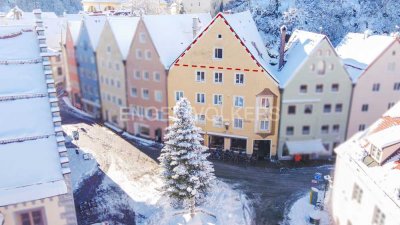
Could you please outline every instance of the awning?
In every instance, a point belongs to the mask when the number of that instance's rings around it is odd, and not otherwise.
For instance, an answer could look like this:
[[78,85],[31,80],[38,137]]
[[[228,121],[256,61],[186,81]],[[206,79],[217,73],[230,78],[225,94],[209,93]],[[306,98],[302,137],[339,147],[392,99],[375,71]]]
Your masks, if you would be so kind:
[[296,155],[301,154],[299,155],[314,154],[331,154],[325,148],[322,143],[322,139],[318,139],[314,140],[294,141],[286,141],[285,144],[289,152],[289,155]]

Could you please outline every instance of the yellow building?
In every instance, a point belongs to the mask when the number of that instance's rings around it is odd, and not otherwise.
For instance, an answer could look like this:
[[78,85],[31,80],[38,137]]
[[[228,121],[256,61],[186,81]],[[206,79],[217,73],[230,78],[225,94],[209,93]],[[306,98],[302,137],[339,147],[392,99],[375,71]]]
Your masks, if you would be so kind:
[[82,2],[83,10],[86,12],[96,12],[107,11],[116,10],[120,8],[123,1],[121,0],[82,0]]
[[[276,156],[280,96],[277,79],[267,72],[269,57],[250,13],[244,12],[236,14],[218,14],[200,34],[196,35],[196,29],[193,29],[196,37],[192,43],[171,66],[168,77],[168,102],[170,111],[180,97],[186,97],[192,104],[198,126],[202,128],[204,132],[205,146],[243,151],[249,154],[254,153],[260,157],[272,158]],[[197,23],[194,18],[193,27],[197,28]]]

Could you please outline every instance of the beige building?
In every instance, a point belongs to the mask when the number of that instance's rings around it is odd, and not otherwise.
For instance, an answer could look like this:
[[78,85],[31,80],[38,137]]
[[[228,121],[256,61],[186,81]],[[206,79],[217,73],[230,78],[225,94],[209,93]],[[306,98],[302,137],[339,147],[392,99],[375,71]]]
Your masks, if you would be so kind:
[[[0,27],[0,107],[2,114],[0,118],[0,178],[0,224],[11,225],[39,224],[44,225],[77,225],[74,203],[70,181],[70,170],[68,166],[68,158],[61,124],[61,120],[54,80],[48,64],[50,55],[48,52],[42,24],[39,20],[35,27],[26,25],[4,26]],[[41,12],[35,12],[38,20]]]
[[82,2],[83,10],[86,12],[99,12],[115,10],[120,9],[122,4],[125,1],[121,0],[82,0]]
[[[186,97],[191,103],[196,116],[197,124],[204,132],[205,146],[242,151],[250,154],[255,153],[262,157],[270,158],[276,155],[278,120],[278,113],[280,98],[279,89],[277,80],[267,71],[269,58],[255,24],[249,12],[234,14],[218,14],[197,36],[196,29],[194,29],[194,40],[173,64],[168,75],[168,103],[170,110],[181,97]],[[193,27],[198,28],[195,19]]]
[[[295,30],[292,34],[286,46],[281,46],[281,49],[285,49],[285,52],[281,52],[277,74],[280,84],[282,100],[280,114],[279,145],[279,159],[290,159],[296,155],[307,158],[316,158],[320,156],[331,156],[333,148],[345,140],[349,105],[351,96],[352,84],[340,58],[336,53],[328,38],[324,35],[299,30]],[[286,38],[286,28],[282,27],[282,39]]]
[[400,76],[399,78],[400,68],[399,64],[400,58],[400,43],[398,38],[389,36],[375,35],[369,35],[367,31],[365,34],[349,33],[336,48],[339,55],[342,58],[354,85],[348,126],[347,139],[356,133],[365,129],[375,121],[387,110],[400,100]]
[[124,110],[128,110],[127,105],[127,88],[126,90],[127,81],[126,60],[130,52],[132,41],[140,19],[137,17],[109,17],[100,36],[101,37],[96,51],[97,62],[98,68],[100,89],[102,106],[102,119],[106,122],[121,129],[127,129],[127,118],[122,117]]

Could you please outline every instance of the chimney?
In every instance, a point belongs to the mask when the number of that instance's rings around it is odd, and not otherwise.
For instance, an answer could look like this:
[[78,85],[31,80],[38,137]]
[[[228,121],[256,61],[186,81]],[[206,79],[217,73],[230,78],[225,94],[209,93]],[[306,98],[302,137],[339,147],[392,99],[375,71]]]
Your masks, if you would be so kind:
[[284,24],[280,29],[281,37],[280,41],[279,58],[279,69],[281,69],[283,67],[284,63],[284,55],[285,53],[286,37],[287,28]]
[[196,38],[199,30],[199,19],[198,17],[194,17],[193,20],[193,27],[192,25],[193,31],[193,39]]

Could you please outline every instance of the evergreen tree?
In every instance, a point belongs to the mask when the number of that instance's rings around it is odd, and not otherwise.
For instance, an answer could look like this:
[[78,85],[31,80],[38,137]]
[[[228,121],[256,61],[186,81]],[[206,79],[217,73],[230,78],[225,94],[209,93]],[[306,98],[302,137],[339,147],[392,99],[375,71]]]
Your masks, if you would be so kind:
[[214,178],[214,170],[212,165],[207,159],[208,153],[206,153],[207,148],[201,144],[202,138],[200,134],[200,128],[195,126],[192,110],[190,103],[187,99],[182,98],[174,108],[173,124],[168,127],[166,136],[165,147],[162,149],[160,158],[161,166],[163,170],[162,175],[165,181],[164,190],[166,194],[171,198],[176,205],[189,205],[191,214],[194,216],[195,204],[203,201],[211,182]]

